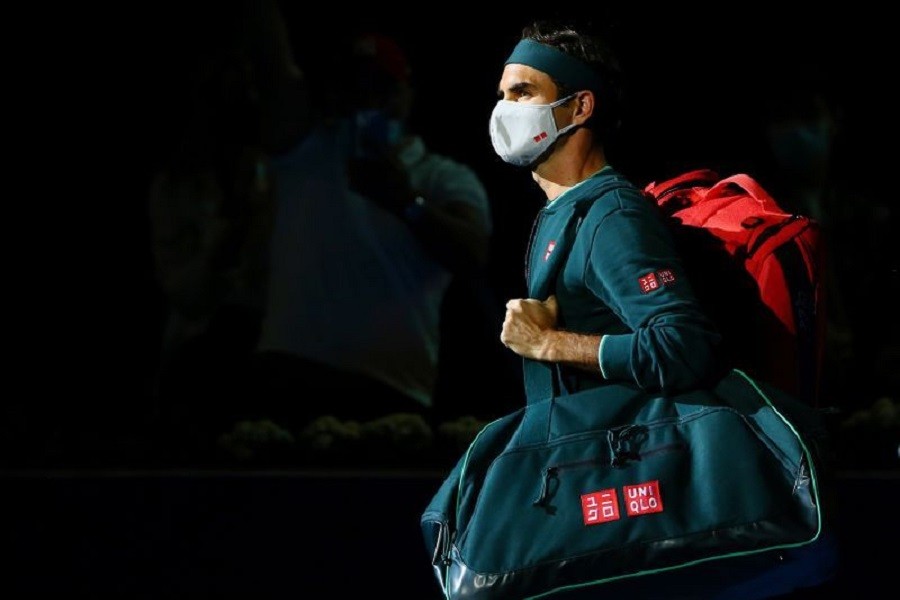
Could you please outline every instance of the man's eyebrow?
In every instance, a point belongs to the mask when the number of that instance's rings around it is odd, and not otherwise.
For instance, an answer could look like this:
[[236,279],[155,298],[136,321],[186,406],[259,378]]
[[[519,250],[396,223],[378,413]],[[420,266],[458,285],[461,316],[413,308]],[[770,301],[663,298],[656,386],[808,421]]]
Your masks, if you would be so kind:
[[[535,84],[528,82],[523,81],[514,84],[508,88],[508,92],[515,94],[520,94],[524,93],[529,92],[536,88]],[[504,94],[502,88],[497,90],[498,97],[502,98]]]

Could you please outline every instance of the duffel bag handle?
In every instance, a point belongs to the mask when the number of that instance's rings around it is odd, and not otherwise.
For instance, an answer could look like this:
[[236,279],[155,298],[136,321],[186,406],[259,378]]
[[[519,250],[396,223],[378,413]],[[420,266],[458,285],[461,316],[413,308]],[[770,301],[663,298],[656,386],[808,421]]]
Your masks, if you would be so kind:
[[533,443],[541,443],[549,440],[549,428],[553,402],[556,397],[568,393],[565,387],[560,366],[555,363],[547,363],[530,359],[523,359],[531,364],[526,366],[524,370],[527,385],[534,389],[542,389],[541,400],[529,403],[525,412],[518,436],[518,444],[525,445]]
[[522,446],[545,443],[550,438],[550,424],[555,398],[549,397],[547,399],[529,404],[524,413],[522,421],[516,434],[514,446]]

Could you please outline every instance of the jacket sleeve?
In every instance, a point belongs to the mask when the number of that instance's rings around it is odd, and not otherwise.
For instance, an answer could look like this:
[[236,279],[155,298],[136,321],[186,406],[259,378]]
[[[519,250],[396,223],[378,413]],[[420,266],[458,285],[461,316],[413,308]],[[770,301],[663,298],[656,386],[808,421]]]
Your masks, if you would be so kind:
[[700,385],[716,372],[715,350],[720,338],[714,326],[701,309],[686,277],[669,231],[661,217],[650,208],[621,206],[602,217],[595,228],[586,265],[585,282],[588,288],[614,311],[631,331],[627,333],[603,335],[598,358],[604,378],[612,380],[631,380],[644,389],[669,393],[687,390]]

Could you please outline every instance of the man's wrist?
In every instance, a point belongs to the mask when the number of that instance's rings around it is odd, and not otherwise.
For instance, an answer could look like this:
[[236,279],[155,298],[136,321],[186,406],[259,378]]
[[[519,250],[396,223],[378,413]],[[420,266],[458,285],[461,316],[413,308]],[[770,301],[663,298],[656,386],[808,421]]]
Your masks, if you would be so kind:
[[549,362],[560,362],[560,357],[559,347],[560,345],[561,332],[553,329],[544,330],[542,342],[538,351],[538,360]]
[[538,360],[575,366],[599,374],[599,345],[604,336],[600,336],[571,332],[564,330],[550,329],[543,332],[542,339],[536,352]]

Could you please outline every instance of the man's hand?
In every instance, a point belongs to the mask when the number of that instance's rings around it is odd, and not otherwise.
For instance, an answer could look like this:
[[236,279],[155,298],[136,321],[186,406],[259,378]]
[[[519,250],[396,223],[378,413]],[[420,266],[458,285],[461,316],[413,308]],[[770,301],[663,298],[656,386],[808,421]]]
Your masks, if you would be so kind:
[[500,338],[502,343],[518,355],[535,360],[550,360],[551,339],[555,332],[558,319],[558,304],[555,296],[550,296],[547,300],[542,302],[534,299],[512,299],[506,305],[506,313]]

